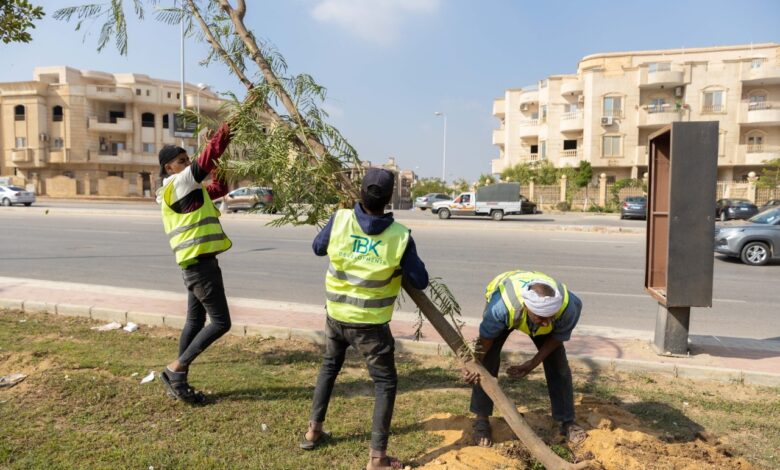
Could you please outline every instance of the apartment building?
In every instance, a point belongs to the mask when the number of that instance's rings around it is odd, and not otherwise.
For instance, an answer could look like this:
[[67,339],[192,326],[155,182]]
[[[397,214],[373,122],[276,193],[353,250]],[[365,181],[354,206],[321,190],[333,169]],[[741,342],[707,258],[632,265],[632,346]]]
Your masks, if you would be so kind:
[[606,173],[609,180],[642,176],[647,170],[648,155],[647,142],[649,135],[674,121],[719,121],[718,176],[720,180],[742,180],[752,171],[759,172],[765,160],[780,158],[780,44],[769,44],[596,54],[585,57],[579,62],[576,74],[550,76],[533,86],[506,90],[504,96],[493,101],[493,115],[501,121],[500,128],[493,131],[493,144],[499,148],[499,158],[492,160],[492,172],[498,173],[518,163],[548,160],[557,167],[576,166],[583,160],[590,162],[596,174]]
[[[190,153],[196,153],[197,141],[192,135],[192,126],[175,117],[181,102],[180,82],[149,78],[141,74],[96,72],[60,66],[35,68],[33,81],[0,83],[0,175],[13,177],[17,183],[33,187],[38,193],[59,196],[85,195],[124,196],[151,196],[159,183],[158,151],[165,144],[183,145]],[[185,83],[185,103],[188,108],[214,113],[223,102],[210,90]]]

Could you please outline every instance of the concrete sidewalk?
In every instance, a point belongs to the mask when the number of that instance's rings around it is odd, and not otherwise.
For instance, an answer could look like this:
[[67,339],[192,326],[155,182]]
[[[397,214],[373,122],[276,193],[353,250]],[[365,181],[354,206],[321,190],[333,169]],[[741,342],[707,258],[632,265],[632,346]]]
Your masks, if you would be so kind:
[[[708,336],[691,336],[690,357],[663,357],[655,354],[651,346],[652,332],[579,325],[566,346],[570,361],[575,368],[593,371],[605,370],[658,372],[695,379],[742,382],[759,385],[780,386],[780,341]],[[181,293],[4,277],[0,277],[0,308],[73,316],[80,316],[102,321],[134,322],[143,325],[182,328],[186,307],[186,297],[183,286]],[[234,334],[303,339],[323,343],[324,306],[251,299],[229,298]],[[423,340],[418,342],[413,337],[416,314],[401,311],[395,314],[391,324],[399,351],[420,354],[451,354],[430,325],[423,327]],[[529,338],[521,334],[512,334],[504,349],[511,360],[523,360],[534,353],[535,349]],[[464,335],[470,339],[477,336],[478,319],[467,318]]]

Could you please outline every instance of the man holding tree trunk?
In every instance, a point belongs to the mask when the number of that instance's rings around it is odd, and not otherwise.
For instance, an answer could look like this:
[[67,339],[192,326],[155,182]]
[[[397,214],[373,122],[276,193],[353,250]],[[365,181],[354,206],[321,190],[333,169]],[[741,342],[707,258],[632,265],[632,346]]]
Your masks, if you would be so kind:
[[[587,438],[586,432],[575,423],[572,377],[563,343],[568,340],[579,319],[582,306],[581,300],[562,283],[542,273],[517,270],[500,274],[490,282],[486,290],[486,306],[480,326],[477,347],[477,357],[492,376],[497,377],[500,364],[500,356],[503,345],[511,332],[517,329],[530,336],[538,351],[530,360],[507,368],[507,376],[518,379],[523,378],[539,365],[543,364],[551,405],[553,419],[560,423],[560,431],[571,445],[577,445]],[[479,375],[463,370],[464,379],[473,385],[470,409],[477,416],[472,430],[475,444],[482,446],[492,446],[491,428],[489,419],[493,411],[493,402],[479,385]]]

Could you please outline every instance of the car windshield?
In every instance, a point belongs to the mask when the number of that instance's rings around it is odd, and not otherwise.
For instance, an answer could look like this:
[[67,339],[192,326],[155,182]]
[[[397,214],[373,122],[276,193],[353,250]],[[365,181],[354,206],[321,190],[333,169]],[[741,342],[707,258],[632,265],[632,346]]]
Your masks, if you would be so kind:
[[750,200],[744,199],[732,199],[725,201],[729,204],[738,205],[745,205],[752,204]]
[[780,209],[776,208],[764,211],[748,219],[749,222],[760,224],[776,224],[780,219]]
[[24,189],[16,186],[8,186],[7,188],[12,191],[25,191]]
[[633,203],[644,203],[646,202],[646,198],[642,197],[628,197],[627,199],[626,197],[626,202]]

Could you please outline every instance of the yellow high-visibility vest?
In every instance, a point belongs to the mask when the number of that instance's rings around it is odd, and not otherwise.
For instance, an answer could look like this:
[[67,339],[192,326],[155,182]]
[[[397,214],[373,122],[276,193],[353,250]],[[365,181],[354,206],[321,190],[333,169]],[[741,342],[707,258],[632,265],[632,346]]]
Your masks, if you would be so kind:
[[402,274],[400,263],[407,246],[410,232],[407,228],[395,222],[378,235],[369,235],[363,232],[352,209],[342,209],[337,212],[334,218],[327,252],[330,259],[330,263],[325,281],[326,293],[326,303],[328,315],[336,320],[347,323],[382,324],[390,321],[397,296],[401,288]]
[[219,221],[220,212],[213,203],[205,187],[201,187],[203,194],[203,205],[198,209],[192,212],[183,214],[175,211],[170,207],[171,196],[173,189],[173,180],[163,188],[163,202],[161,206],[162,218],[165,232],[169,238],[169,243],[176,257],[176,261],[182,268],[192,264],[197,257],[208,254],[216,254],[226,251],[232,246],[232,242],[225,234]]
[[[531,336],[538,336],[549,334],[552,330],[554,321],[558,319],[568,306],[569,294],[567,287],[544,273],[518,270],[503,273],[494,278],[488,285],[486,289],[486,300],[488,302],[497,289],[508,310],[507,328],[517,329]],[[553,321],[545,326],[539,326],[536,331],[532,333],[528,325],[527,310],[524,305],[524,301],[521,293],[524,287],[532,281],[544,281],[556,286],[563,296],[563,301],[560,309],[553,317]]]

